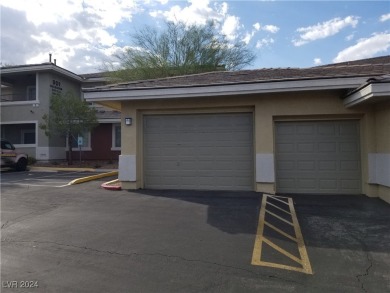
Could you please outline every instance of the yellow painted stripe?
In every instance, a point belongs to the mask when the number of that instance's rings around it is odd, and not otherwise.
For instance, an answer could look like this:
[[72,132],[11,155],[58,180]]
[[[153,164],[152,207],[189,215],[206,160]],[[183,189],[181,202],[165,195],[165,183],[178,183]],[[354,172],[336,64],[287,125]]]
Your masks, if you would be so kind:
[[302,272],[300,273],[305,273],[305,272],[302,268],[298,267],[291,266],[274,263],[269,262],[259,261],[257,265],[261,266],[265,266],[275,268],[283,269],[293,271]]
[[260,211],[259,220],[256,236],[255,243],[252,255],[252,265],[258,265],[261,260],[262,249],[263,235],[264,228],[265,208],[267,199],[267,195],[263,195],[263,197]]
[[277,206],[269,202],[267,202],[267,205],[273,206],[275,208],[288,214],[289,215],[290,215],[292,214],[288,211],[284,210],[284,209]]
[[[288,203],[278,200],[282,203],[287,204],[290,210],[293,223],[291,223],[280,217],[266,210],[266,207],[269,202],[267,202],[268,197],[275,199],[275,196],[263,194],[256,237],[253,251],[251,264],[254,265],[264,266],[289,270],[300,272],[308,274],[313,274],[300,227],[297,219],[295,210],[292,199],[288,198]],[[298,250],[300,255],[300,259],[277,245],[268,239],[264,237],[264,225],[266,225],[282,235],[296,242],[298,246]],[[269,262],[262,261],[262,248],[264,242],[277,251],[301,265],[303,267],[297,267]],[[273,225],[265,221],[265,214],[266,212],[293,226],[296,238],[292,236]]]
[[297,237],[298,243],[298,250],[299,250],[305,272],[308,274],[313,274],[311,266],[309,259],[304,242],[303,237],[298,221],[292,199],[289,199],[289,203],[290,209],[292,213],[292,218],[293,220],[295,233]]
[[302,265],[302,263],[301,259],[298,258],[282,248],[275,244],[271,241],[264,237],[263,236],[263,241],[273,248],[274,249],[291,259],[298,263],[298,264]]
[[[286,205],[288,205],[288,202],[286,202],[282,200],[278,199],[283,197],[280,197],[279,198],[276,196],[268,196],[271,198]],[[283,198],[285,198],[284,196]]]
[[288,224],[292,226],[294,225],[294,224],[279,216],[274,213],[270,212],[271,211],[266,210],[266,214],[267,213],[275,217]]
[[289,239],[295,242],[298,242],[298,240],[294,237],[283,231],[279,229],[273,225],[265,221],[265,225],[266,225],[279,233]]

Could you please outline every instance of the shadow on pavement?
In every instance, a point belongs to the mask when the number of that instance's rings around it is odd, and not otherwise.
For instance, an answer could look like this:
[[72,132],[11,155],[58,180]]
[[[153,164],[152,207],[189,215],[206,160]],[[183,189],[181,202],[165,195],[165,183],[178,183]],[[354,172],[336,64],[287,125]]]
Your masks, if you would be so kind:
[[390,250],[390,205],[383,201],[377,198],[369,198],[363,195],[295,195],[292,196],[297,214],[305,239],[306,245],[317,247],[326,247],[338,249],[344,249],[370,251],[384,252],[388,253]]
[[245,234],[256,234],[258,218],[261,202],[261,194],[254,192],[211,191],[163,190],[139,190],[135,192],[133,190],[132,193],[137,193],[145,195],[163,197],[191,202],[208,206],[208,212],[207,223],[227,233],[234,234],[242,233]]
[[[365,251],[390,252],[390,205],[377,198],[371,198],[361,195],[288,195],[293,198],[297,217],[303,233],[305,244],[311,247],[319,247]],[[191,202],[208,206],[208,214],[207,223],[227,233],[234,234],[242,233],[255,235],[257,227],[262,194],[254,192],[208,191],[160,190],[139,190],[134,193],[152,196],[164,197]]]

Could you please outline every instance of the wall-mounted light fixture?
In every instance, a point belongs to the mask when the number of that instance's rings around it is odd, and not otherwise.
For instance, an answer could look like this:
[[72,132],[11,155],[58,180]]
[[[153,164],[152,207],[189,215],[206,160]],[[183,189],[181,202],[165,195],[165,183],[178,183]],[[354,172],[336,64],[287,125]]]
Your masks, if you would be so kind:
[[126,118],[125,119],[125,125],[129,125],[127,126],[132,125],[132,118],[128,117]]

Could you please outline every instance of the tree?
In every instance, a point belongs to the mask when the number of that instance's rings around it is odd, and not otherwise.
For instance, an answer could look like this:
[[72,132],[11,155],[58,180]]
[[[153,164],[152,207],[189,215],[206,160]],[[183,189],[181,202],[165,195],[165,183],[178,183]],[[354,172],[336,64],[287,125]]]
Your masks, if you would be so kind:
[[[255,59],[255,55],[247,48],[243,42],[230,43],[225,36],[218,32],[214,22],[208,22],[205,26],[192,25],[188,26],[184,23],[180,22],[179,23],[167,22],[165,30],[161,32],[154,28],[147,26],[135,33],[133,37],[134,46],[127,49],[125,52],[114,55],[117,62],[106,63],[105,69],[110,72],[109,76],[115,80],[125,81],[155,78],[215,71],[222,68],[226,70],[238,70],[249,64]],[[114,65],[119,63],[119,67]]]
[[68,164],[73,165],[72,154],[72,147],[75,136],[91,130],[98,124],[96,116],[96,110],[92,108],[82,99],[71,92],[68,92],[64,94],[58,94],[50,96],[50,110],[49,114],[46,114],[41,118],[45,121],[38,126],[45,131],[45,134],[50,137],[54,134],[60,135],[68,140]]

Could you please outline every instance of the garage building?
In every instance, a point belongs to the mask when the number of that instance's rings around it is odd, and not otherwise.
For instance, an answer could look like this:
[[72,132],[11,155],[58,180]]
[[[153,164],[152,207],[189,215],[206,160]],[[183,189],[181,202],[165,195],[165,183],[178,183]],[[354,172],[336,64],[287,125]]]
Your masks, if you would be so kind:
[[119,178],[124,189],[168,189],[247,190],[284,194],[298,193],[305,194],[365,194],[369,196],[378,196],[390,203],[390,64],[390,56],[374,58],[302,69],[295,68],[247,70],[232,72],[221,71],[199,74],[125,83],[84,90],[85,99],[121,111],[122,152],[119,163]]

